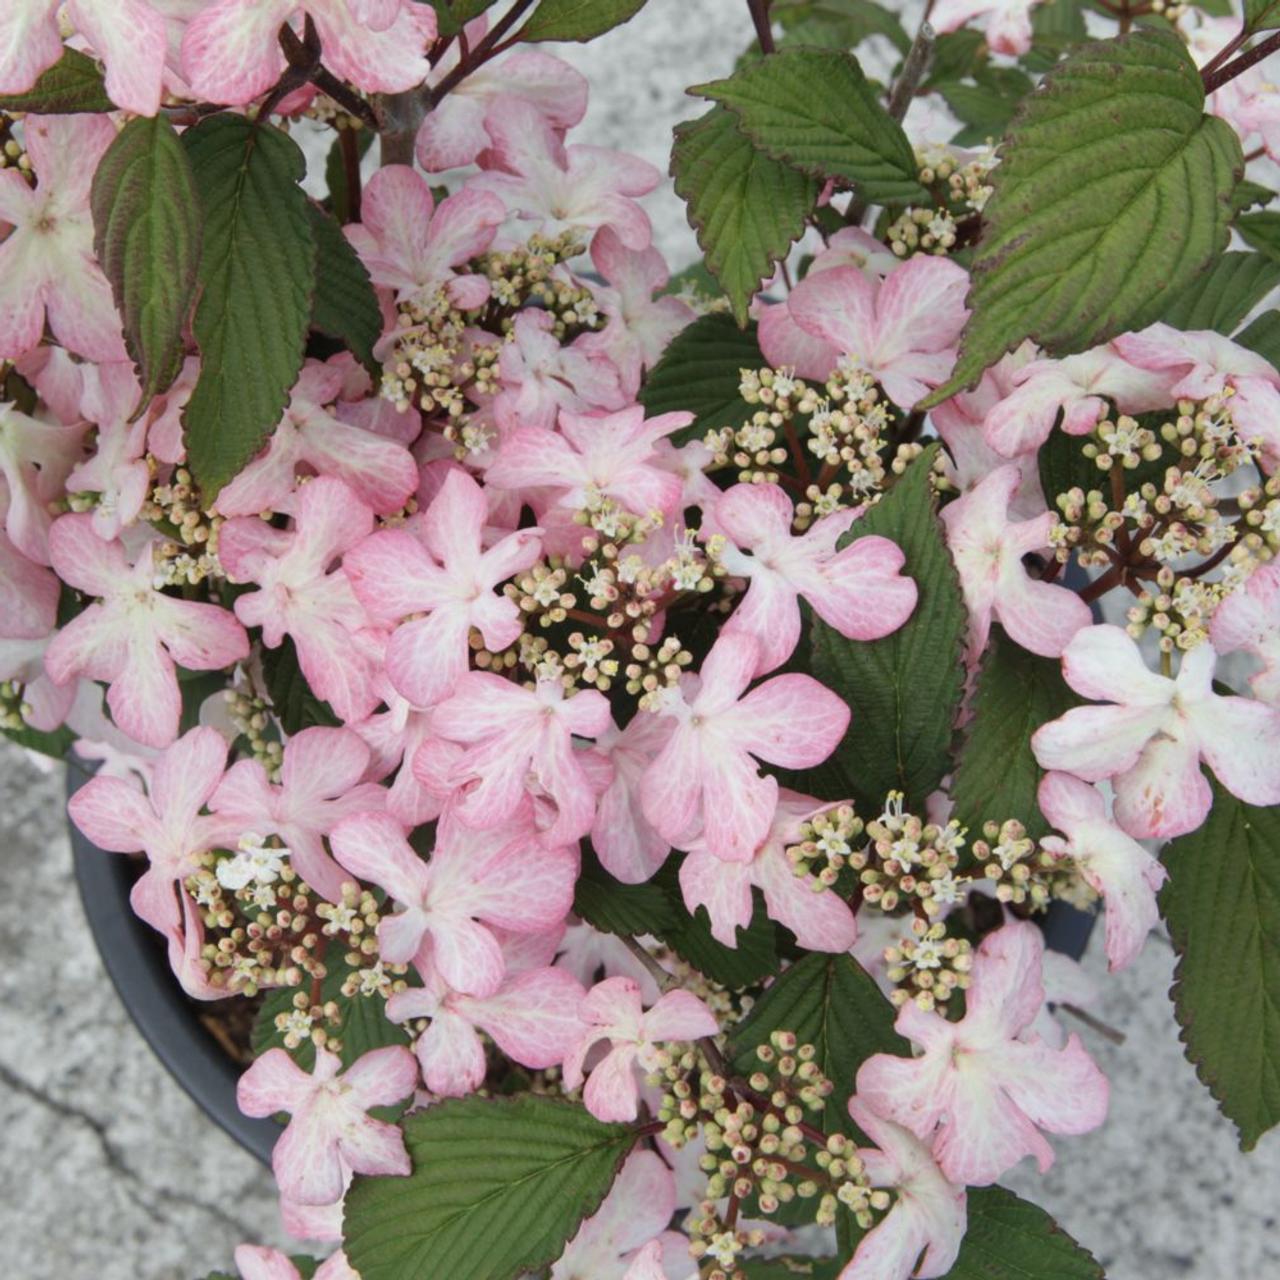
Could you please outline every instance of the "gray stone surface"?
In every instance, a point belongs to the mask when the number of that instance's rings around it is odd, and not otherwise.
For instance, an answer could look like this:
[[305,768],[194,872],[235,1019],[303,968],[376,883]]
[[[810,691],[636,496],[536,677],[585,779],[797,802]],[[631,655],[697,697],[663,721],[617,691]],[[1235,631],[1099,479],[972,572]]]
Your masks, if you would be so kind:
[[[87,933],[72,880],[62,809],[62,778],[6,744],[0,748],[0,1221],[4,1243],[0,1274],[13,1280],[186,1280],[229,1265],[232,1247],[243,1239],[277,1242],[276,1208],[268,1176],[202,1115],[153,1057],[122,1011]],[[1044,1205],[1106,1264],[1112,1280],[1219,1280],[1280,1275],[1275,1215],[1280,1197],[1280,1140],[1272,1136],[1246,1157],[1181,1054],[1167,998],[1173,959],[1166,943],[1154,939],[1135,968],[1103,983],[1097,1015],[1128,1035],[1123,1046],[1112,1045],[1086,1028],[1081,1033],[1112,1080],[1112,1118],[1100,1133],[1058,1143],[1059,1163],[1045,1179],[1021,1169],[1009,1182]],[[637,150],[665,170],[671,125],[699,110],[684,85],[725,74],[750,33],[742,0],[653,0],[638,20],[594,45],[562,49],[593,81],[593,110],[577,139]],[[677,267],[695,254],[679,201],[667,192],[650,201],[658,241]]]

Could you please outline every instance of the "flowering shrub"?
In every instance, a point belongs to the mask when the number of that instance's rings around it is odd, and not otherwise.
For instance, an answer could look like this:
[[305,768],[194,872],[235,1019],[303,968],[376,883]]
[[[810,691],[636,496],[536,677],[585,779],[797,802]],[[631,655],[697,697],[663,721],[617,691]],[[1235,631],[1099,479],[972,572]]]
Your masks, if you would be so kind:
[[[1280,838],[1280,313],[1258,309],[1280,278],[1272,191],[1243,172],[1280,148],[1280,95],[1264,76],[1280,6],[1248,0],[1243,14],[1102,0],[1106,20],[1071,0],[938,3],[912,38],[878,5],[748,0],[756,41],[730,77],[692,89],[706,109],[676,131],[671,170],[705,260],[672,279],[641,201],[663,178],[640,158],[574,142],[587,84],[540,42],[589,39],[631,18],[644,0],[7,0],[0,18],[0,717],[18,743],[99,761],[70,816],[101,849],[141,856],[131,905],[166,940],[175,977],[195,1000],[254,1000],[257,1022],[239,1106],[283,1123],[273,1161],[287,1231],[338,1248],[322,1265],[246,1244],[235,1255],[243,1279],[722,1280],[1101,1276],[1090,1255],[997,1180],[1105,1120],[1109,1086],[1070,1020],[1086,987],[1068,959],[1045,966],[1044,912],[1101,908],[1111,969],[1131,964],[1162,917],[1180,957],[1174,1002],[1189,1057],[1248,1147],[1280,1119],[1280,924],[1276,858]],[[319,192],[296,138],[333,141]]]

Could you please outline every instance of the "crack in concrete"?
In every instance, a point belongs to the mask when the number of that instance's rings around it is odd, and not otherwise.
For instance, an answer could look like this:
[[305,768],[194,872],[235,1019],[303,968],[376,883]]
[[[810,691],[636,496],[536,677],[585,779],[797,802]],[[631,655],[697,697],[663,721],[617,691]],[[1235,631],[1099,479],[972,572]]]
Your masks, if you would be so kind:
[[0,1061],[0,1083],[63,1119],[81,1125],[94,1136],[106,1166],[122,1180],[122,1190],[129,1199],[150,1216],[169,1226],[173,1220],[162,1210],[161,1205],[191,1208],[208,1215],[236,1234],[236,1242],[256,1243],[260,1237],[254,1229],[218,1205],[192,1194],[152,1185],[131,1167],[121,1150],[110,1137],[105,1124],[90,1113],[53,1095],[20,1076],[4,1063]]

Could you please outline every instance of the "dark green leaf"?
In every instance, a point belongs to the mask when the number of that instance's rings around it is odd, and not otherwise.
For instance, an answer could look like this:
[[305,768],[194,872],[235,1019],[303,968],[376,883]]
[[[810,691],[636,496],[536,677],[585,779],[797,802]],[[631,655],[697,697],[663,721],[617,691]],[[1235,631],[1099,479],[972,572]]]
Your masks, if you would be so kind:
[[1244,179],[1237,184],[1232,197],[1233,214],[1239,214],[1255,206],[1266,206],[1276,197],[1276,192],[1250,180]]
[[1178,959],[1172,996],[1186,1054],[1224,1113],[1238,1128],[1242,1150],[1251,1150],[1262,1135],[1280,1120],[1280,807],[1258,808],[1239,801],[1215,781],[1211,814],[1199,830],[1169,842],[1160,856],[1170,876],[1160,898],[1161,913],[1168,925]]
[[813,623],[813,673],[846,700],[852,711],[851,727],[835,756],[863,816],[879,814],[889,789],[904,791],[908,806],[918,812],[949,769],[952,726],[963,688],[962,647],[967,627],[967,617],[956,572],[942,535],[929,475],[938,446],[932,445],[908,469],[891,491],[854,524],[844,542],[877,533],[901,547],[906,557],[905,574],[915,580],[920,595],[915,610],[904,626],[878,642],[850,641],[817,618]]
[[742,132],[769,156],[817,178],[837,178],[853,184],[868,202],[924,200],[914,152],[901,126],[888,115],[854,57],[838,50],[786,49],[739,69],[731,78],[695,87],[688,91],[723,105],[735,114]]
[[105,91],[102,73],[97,63],[84,53],[67,47],[58,62],[42,73],[33,87],[24,93],[0,96],[0,112],[28,112],[42,114],[66,114],[110,112],[116,109]]
[[1081,0],[1049,0],[1038,5],[1031,12],[1033,37],[1062,37],[1072,41],[1083,41],[1088,36]]
[[1280,0],[1244,0],[1244,20],[1247,27],[1256,31],[1272,29],[1280,25]]
[[791,4],[775,4],[771,12],[782,28],[781,46],[792,45],[851,49],[874,34],[884,36],[903,54],[910,48],[911,40],[897,15],[871,0],[801,0]]
[[511,1280],[522,1272],[539,1270],[557,1257],[582,1220],[598,1208],[635,1139],[630,1128],[599,1123],[580,1106],[546,1098],[525,1096],[507,1099],[467,1098],[440,1102],[405,1119],[403,1129],[414,1172],[408,1177],[357,1178],[346,1198],[344,1244],[350,1262],[364,1280],[411,1280],[416,1277],[446,1277],[450,1280]]
[[1244,240],[1252,247],[1273,260],[1280,261],[1280,211],[1263,211],[1258,213],[1244,214],[1236,219],[1235,225]]
[[327,702],[321,700],[312,693],[300,669],[292,638],[287,635],[276,649],[264,649],[262,653],[262,667],[268,697],[285,733],[291,736],[305,728],[317,725],[335,726],[341,723]]
[[1204,115],[1204,94],[1199,72],[1179,39],[1166,33],[1140,31],[1080,47],[1048,74],[1020,110],[1003,145],[974,265],[968,303],[972,314],[962,338],[960,358],[952,379],[921,403],[934,405],[977,381],[984,369],[1029,336],[1056,356],[1082,350],[1159,319],[1163,310],[1227,244],[1231,192],[1244,165],[1238,137],[1222,120]]
[[943,83],[963,80],[972,77],[978,67],[985,64],[989,52],[982,33],[972,28],[963,27],[956,31],[940,35],[935,42],[928,76],[922,87],[929,91]]
[[820,1259],[788,1256],[762,1260],[754,1260],[744,1263],[747,1280],[836,1280],[844,1264],[839,1259]]
[[181,370],[184,356],[184,328],[194,301],[201,240],[201,215],[191,165],[174,129],[163,115],[131,119],[104,154],[92,182],[91,205],[95,230],[95,252],[109,281],[122,319],[125,342],[138,374],[143,396],[135,411],[140,414],[154,396],[168,389]]
[[969,1188],[968,1195],[968,1226],[959,1257],[944,1280],[1105,1280],[1103,1269],[1092,1256],[1059,1227],[1045,1211],[999,1186]]
[[666,286],[659,291],[659,296],[668,296],[686,294],[692,294],[705,301],[710,302],[723,298],[724,294],[719,284],[707,269],[703,261],[697,261],[671,276]]
[[742,369],[759,369],[766,363],[759,349],[754,321],[741,330],[727,314],[711,314],[700,318],[675,337],[649,375],[639,395],[648,417],[675,411],[687,411],[696,414],[693,424],[672,436],[676,444],[703,437],[707,431],[724,426],[740,426],[751,414],[740,393]]
[[316,287],[312,304],[311,327],[344,343],[378,383],[380,368],[374,354],[374,347],[382,333],[381,309],[367,270],[335,219],[316,204],[308,202],[307,208],[317,252],[316,267]]
[[237,115],[219,112],[183,134],[205,215],[204,243],[199,272],[202,291],[193,326],[202,357],[201,375],[183,414],[189,461],[206,503],[260,451],[282,417],[301,368],[315,282],[316,249],[308,214],[308,202],[299,184],[306,164],[298,145],[277,128]]
[[45,732],[25,726],[17,729],[0,727],[0,734],[22,747],[60,761],[65,759],[73,744],[77,735],[64,726],[49,732]]
[[698,119],[676,126],[671,168],[676,192],[686,202],[688,219],[705,254],[708,269],[725,290],[739,324],[745,326],[749,304],[759,286],[802,235],[818,194],[818,182],[758,151],[737,126],[733,114],[719,106]]
[[1260,354],[1274,366],[1280,367],[1280,311],[1270,310],[1260,315],[1235,338],[1238,343]]
[[496,0],[428,0],[436,12],[439,35],[454,36],[469,22],[482,14],[494,4]]
[[1231,335],[1257,303],[1280,282],[1280,260],[1270,261],[1255,253],[1229,252],[1221,257],[1183,293],[1170,304],[1163,317],[1165,323],[1184,331],[1210,329],[1227,336]]
[[1001,823],[1012,817],[1023,823],[1032,839],[1038,839],[1050,831],[1037,804],[1037,790],[1043,773],[1030,748],[1030,736],[1043,724],[1058,718],[1079,701],[1062,678],[1060,662],[1032,655],[1009,639],[1001,628],[996,627],[982,668],[973,705],[973,714],[959,758],[952,790],[955,805],[954,816],[969,829],[971,840],[977,838],[985,821]]
[[541,0],[537,8],[521,29],[521,38],[528,42],[552,41],[557,40],[586,42],[629,20],[643,8],[646,0]]
[[593,851],[587,850],[584,854],[581,873],[576,883],[573,909],[575,914],[596,928],[607,933],[634,936],[660,932],[677,924],[677,917],[663,888],[654,880],[632,885],[622,883],[605,871]]

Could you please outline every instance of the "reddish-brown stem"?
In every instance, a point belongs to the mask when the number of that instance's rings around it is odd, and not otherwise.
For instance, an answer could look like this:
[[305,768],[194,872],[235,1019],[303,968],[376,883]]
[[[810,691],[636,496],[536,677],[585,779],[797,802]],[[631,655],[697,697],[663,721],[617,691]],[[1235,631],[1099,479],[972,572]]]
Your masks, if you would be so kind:
[[1202,71],[1202,79],[1206,96],[1211,94],[1261,61],[1280,48],[1280,32],[1276,32],[1256,46],[1225,65],[1220,64],[1213,70]]
[[355,130],[348,128],[339,130],[339,143],[343,166],[347,197],[347,211],[351,222],[361,222],[362,191],[361,162],[359,142]]
[[1215,71],[1245,44],[1251,33],[1247,28],[1243,28],[1240,32],[1212,57],[1200,70],[1202,78]]
[[[1113,464],[1110,473],[1110,482],[1112,506],[1115,511],[1122,513],[1126,497],[1126,489],[1122,467]],[[1127,559],[1130,552],[1130,540],[1128,531],[1123,522],[1117,532],[1117,548],[1123,558]]]
[[1080,598],[1087,603],[1098,598],[1123,581],[1128,566],[1122,562],[1114,565],[1104,574],[1079,592]]
[[1263,144],[1253,150],[1245,154],[1244,159],[1246,164],[1251,163],[1256,160],[1262,158],[1266,153],[1266,148]]
[[426,92],[431,105],[437,104],[473,72],[517,40],[502,44],[502,40],[531,6],[535,0],[516,0],[510,10],[499,19],[485,36],[470,52],[470,56],[460,60],[457,66],[444,77],[438,85]]
[[769,14],[772,0],[748,0],[748,5],[762,53],[767,55],[775,52],[775,46]]

